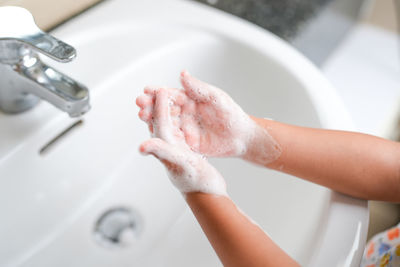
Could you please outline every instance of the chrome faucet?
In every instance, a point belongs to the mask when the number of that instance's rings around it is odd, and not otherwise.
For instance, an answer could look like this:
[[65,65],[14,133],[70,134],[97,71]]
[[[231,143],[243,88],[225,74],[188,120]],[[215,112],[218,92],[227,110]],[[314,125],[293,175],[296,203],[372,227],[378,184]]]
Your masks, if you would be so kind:
[[42,99],[46,100],[61,110],[66,112],[72,117],[80,116],[85,113],[90,109],[88,89],[83,85],[45,64],[39,59],[39,52],[59,62],[68,62],[72,60],[76,57],[76,50],[69,45],[41,31],[36,25],[30,12],[23,8],[10,6],[0,7],[0,110],[6,113],[19,113],[27,110],[33,107]]

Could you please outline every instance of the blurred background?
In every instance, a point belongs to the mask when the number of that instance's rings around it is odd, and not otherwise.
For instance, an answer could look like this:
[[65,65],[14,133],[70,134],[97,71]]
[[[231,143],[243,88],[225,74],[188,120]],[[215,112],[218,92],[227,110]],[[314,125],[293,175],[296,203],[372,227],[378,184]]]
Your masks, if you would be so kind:
[[[397,14],[400,10],[400,0],[181,0],[185,1],[197,1],[201,5],[205,5],[242,18],[272,32],[288,42],[318,66],[337,89],[352,117],[355,125],[359,131],[398,141],[400,140],[400,64]],[[0,0],[0,5],[18,5],[29,9],[33,14],[37,23],[42,29],[49,31],[101,2],[114,0],[82,0],[78,1],[62,0],[55,1],[47,0]],[[369,237],[376,233],[396,224],[400,221],[400,205],[371,201],[370,206],[370,224]]]

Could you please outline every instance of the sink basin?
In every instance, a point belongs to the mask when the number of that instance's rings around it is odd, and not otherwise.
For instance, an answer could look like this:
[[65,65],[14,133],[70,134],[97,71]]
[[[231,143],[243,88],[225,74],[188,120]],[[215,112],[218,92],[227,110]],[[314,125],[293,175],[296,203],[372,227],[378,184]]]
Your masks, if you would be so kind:
[[[218,259],[180,195],[170,183],[162,166],[153,158],[141,156],[137,149],[140,143],[149,137],[145,124],[138,119],[134,100],[147,84],[179,86],[178,77],[181,70],[186,69],[199,78],[223,88],[250,114],[304,126],[352,130],[352,123],[335,91],[315,67],[285,43],[273,35],[241,20],[189,1],[116,0],[105,2],[58,28],[52,34],[74,46],[79,54],[74,62],[63,65],[52,65],[91,88],[92,110],[81,119],[72,120],[45,101],[29,112],[12,116],[0,114],[0,209],[2,213],[0,252],[0,266],[220,266]],[[358,266],[363,250],[368,222],[367,202],[346,196],[288,175],[264,169],[233,159],[211,160],[226,178],[229,194],[242,210],[254,219],[288,253],[304,266]],[[97,222],[108,210],[121,207],[133,212],[136,218],[130,231],[119,240],[108,245],[99,241],[95,232]]]

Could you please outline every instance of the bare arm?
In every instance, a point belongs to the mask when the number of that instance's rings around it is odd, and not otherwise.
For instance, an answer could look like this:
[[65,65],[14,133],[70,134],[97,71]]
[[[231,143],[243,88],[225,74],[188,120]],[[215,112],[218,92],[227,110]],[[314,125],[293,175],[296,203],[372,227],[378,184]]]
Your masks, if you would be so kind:
[[[396,202],[400,202],[400,144],[395,142],[369,135],[351,132],[316,129],[290,125],[271,120],[252,118],[257,124],[267,130],[279,144],[281,148],[281,155],[275,162],[263,164],[267,167],[288,173],[346,194],[361,198]],[[253,162],[259,159],[256,152],[249,150],[244,158]]]
[[258,226],[253,223],[242,213],[237,208],[233,202],[229,198],[200,193],[189,193],[186,198],[187,202],[191,208],[206,235],[224,266],[232,267],[236,266],[269,267],[282,266],[287,267],[299,265],[274,243]]

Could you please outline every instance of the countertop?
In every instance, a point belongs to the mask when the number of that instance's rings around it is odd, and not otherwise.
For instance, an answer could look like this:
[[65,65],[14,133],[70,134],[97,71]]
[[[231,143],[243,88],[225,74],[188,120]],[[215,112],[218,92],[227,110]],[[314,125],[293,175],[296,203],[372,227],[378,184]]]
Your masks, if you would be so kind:
[[290,40],[296,37],[296,36],[305,24],[315,16],[322,9],[330,2],[335,1],[333,0],[259,0],[195,0],[204,3],[242,18],[268,30],[286,40]]
[[68,19],[76,15],[97,3],[103,0],[81,0],[77,1],[61,0],[54,1],[50,0],[0,0],[0,6],[5,6],[9,5],[16,6],[21,6],[29,10],[33,15],[38,26],[43,30],[47,31],[53,28]]

